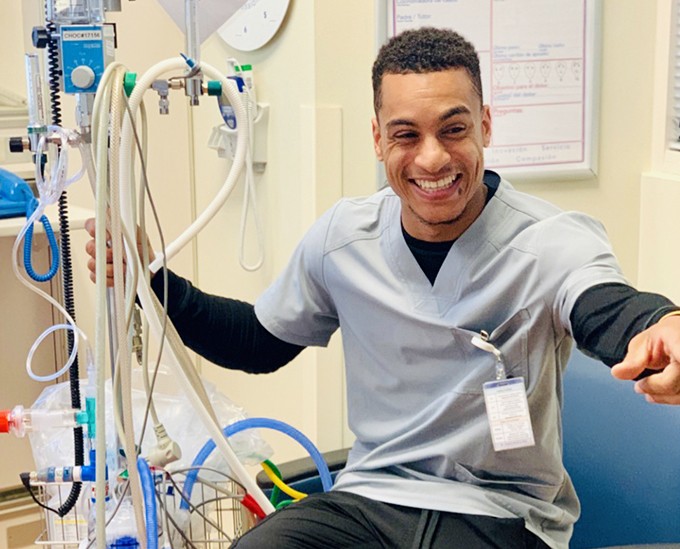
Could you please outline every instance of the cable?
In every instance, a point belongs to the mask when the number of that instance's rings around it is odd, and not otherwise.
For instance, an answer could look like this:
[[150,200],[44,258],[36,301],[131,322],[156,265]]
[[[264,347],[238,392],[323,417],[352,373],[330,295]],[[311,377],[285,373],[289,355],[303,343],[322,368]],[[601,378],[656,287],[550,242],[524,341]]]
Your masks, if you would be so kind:
[[[125,229],[120,224],[118,187],[119,183],[119,164],[116,160],[118,155],[121,123],[123,112],[121,105],[123,75],[126,69],[118,63],[108,67],[103,76],[95,102],[96,108],[94,113],[97,157],[99,178],[96,191],[98,220],[96,230],[97,258],[102,262],[97,264],[98,304],[101,309],[106,307],[105,269],[106,265],[106,214],[107,196],[110,207],[110,241],[113,249],[114,263],[114,304],[115,317],[112,323],[115,327],[117,350],[114,360],[114,381],[119,380],[114,386],[122,388],[114,394],[114,412],[117,427],[121,425],[117,418],[123,417],[121,437],[126,457],[134,510],[142,540],[144,536],[143,496],[137,469],[137,449],[134,438],[131,397],[131,367],[128,349],[128,329],[131,321],[134,302],[131,286],[124,291],[120,283],[125,279],[122,269],[123,259],[123,249],[122,240],[130,238]],[[136,265],[128,264],[128,281],[136,284],[138,273]],[[99,358],[102,364],[101,379],[98,383],[98,393],[103,392],[103,369],[104,357],[102,352]],[[104,340],[105,326],[97,325],[99,336]],[[101,508],[97,508],[98,516],[105,511]],[[115,161],[108,162],[108,153]]]
[[[150,188],[146,166],[146,120],[144,104],[140,103],[143,125],[143,133],[141,141],[127,101],[125,102],[126,111],[131,122],[135,145],[140,158],[141,178],[142,183],[139,193],[139,234],[147,235],[145,212],[145,195],[148,199],[161,243],[161,250],[165,251],[165,240],[158,213]],[[153,402],[153,393],[161,361],[164,345],[166,339],[167,321],[168,317],[167,310],[168,295],[167,286],[167,269],[163,270],[164,281],[162,323],[162,331],[160,341],[160,345],[154,367],[152,379],[148,379],[147,346],[145,346],[143,365],[143,379],[148,398],[138,444],[140,448],[146,430],[148,418],[150,414],[157,434],[160,429],[165,430],[160,423]],[[143,238],[141,243],[142,251],[141,264],[145,282],[149,286],[150,279],[148,240]],[[131,287],[136,288],[136,280]],[[134,247],[134,243],[129,243],[130,247]],[[130,193],[131,198],[134,198],[134,194]],[[137,266],[133,261],[132,265]]]
[[[270,496],[270,500],[273,505],[276,505],[277,502],[281,493],[281,491],[275,484],[271,491]],[[278,478],[282,478],[282,474],[278,468],[274,463],[269,460],[264,460]]]
[[48,19],[47,6],[47,0],[45,4],[46,23],[45,27],[49,38],[47,42],[48,64],[48,82],[50,103],[51,119],[53,125],[60,126],[62,121],[61,116],[60,87],[60,81],[62,73],[60,69],[59,51],[56,40],[51,39],[57,31],[55,23]]
[[[75,307],[73,295],[73,285],[66,191],[62,191],[59,200],[59,210],[62,272],[62,287],[65,309],[71,320],[75,325]],[[58,47],[55,39],[52,38],[57,29],[54,22],[48,20],[46,26],[48,37],[47,43],[49,90],[51,113],[51,121],[54,126],[61,126],[61,106],[59,97],[61,73]],[[72,408],[80,409],[79,369],[77,351],[76,335],[75,330],[67,333],[67,353],[75,353],[69,372]],[[84,465],[84,449],[82,428],[76,428],[74,432],[74,445],[75,465]],[[60,516],[64,516],[75,506],[81,490],[81,482],[73,484],[71,491],[65,502],[59,509]],[[47,15],[47,0],[44,8]],[[40,154],[36,154],[36,158],[41,158]]]
[[308,494],[298,491],[288,485],[281,480],[280,476],[280,472],[278,477],[273,470],[267,462],[263,461],[260,465],[270,479],[274,484],[277,487],[282,491],[294,499],[299,500],[305,498]]
[[[146,318],[143,326],[144,350],[142,365],[143,371],[143,379],[147,393],[147,403],[142,427],[139,439],[141,444],[147,425],[147,421],[150,414],[157,436],[157,442],[160,447],[162,442],[157,433],[166,431],[158,418],[153,399],[153,395],[160,366],[168,319],[168,278],[167,269],[163,269],[163,279],[164,277],[162,304],[162,338],[154,365],[152,378],[149,380],[148,349],[148,322]],[[138,212],[140,235],[147,235],[145,197],[148,197],[157,231],[161,242],[161,250],[165,255],[165,239],[149,183],[146,167],[146,140],[140,144],[138,133],[133,122],[135,143],[139,152],[142,184],[139,189]],[[141,246],[141,261],[146,285],[150,285],[151,273],[149,266],[150,261],[149,242],[147,238],[142,237]],[[143,102],[140,107],[145,131],[146,118]],[[144,130],[142,137],[146,138],[147,134]]]
[[42,503],[36,496],[31,486],[30,481],[30,473],[24,472],[20,474],[20,479],[22,484],[36,504],[40,507],[55,514],[59,514],[59,511]]

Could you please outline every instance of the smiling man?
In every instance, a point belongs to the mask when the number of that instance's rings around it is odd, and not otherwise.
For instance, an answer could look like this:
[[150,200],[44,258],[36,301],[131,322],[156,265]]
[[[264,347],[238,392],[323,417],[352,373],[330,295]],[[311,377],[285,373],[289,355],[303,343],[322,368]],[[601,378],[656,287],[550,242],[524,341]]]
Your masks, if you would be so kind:
[[384,74],[378,89],[378,101],[373,127],[376,155],[384,164],[389,183],[402,202],[402,222],[407,233],[416,238],[428,241],[440,241],[453,240],[462,234],[481,212],[484,206],[487,189],[482,183],[483,171],[483,148],[489,145],[491,134],[491,120],[488,106],[483,105],[479,89],[473,82],[472,77],[466,68],[452,68],[436,72],[397,74]]
[[[561,378],[574,342],[612,367],[617,378],[633,379],[645,369],[662,370],[636,383],[651,401],[677,403],[680,399],[680,320],[675,306],[663,296],[638,292],[626,283],[601,224],[584,214],[566,211],[516,190],[496,173],[484,170],[483,150],[491,140],[492,123],[489,108],[483,104],[478,58],[472,45],[453,31],[426,28],[402,33],[382,47],[373,67],[375,118],[372,125],[376,155],[384,162],[389,186],[369,197],[343,199],[317,221],[303,238],[283,273],[254,305],[202,293],[188,282],[168,271],[169,314],[186,344],[216,364],[253,373],[274,372],[309,345],[325,346],[337,328],[342,331],[346,370],[349,426],[357,439],[331,493],[313,495],[272,514],[233,544],[239,549],[286,548],[567,548],[580,505],[561,460]],[[163,292],[162,275],[151,281],[157,295]]]

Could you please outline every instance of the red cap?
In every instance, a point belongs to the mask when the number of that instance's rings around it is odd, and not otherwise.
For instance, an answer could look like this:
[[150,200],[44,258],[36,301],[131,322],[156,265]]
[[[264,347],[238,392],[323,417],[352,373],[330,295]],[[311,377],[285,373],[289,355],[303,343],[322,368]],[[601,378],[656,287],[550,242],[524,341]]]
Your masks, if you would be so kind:
[[0,433],[9,433],[9,416],[12,410],[0,410]]

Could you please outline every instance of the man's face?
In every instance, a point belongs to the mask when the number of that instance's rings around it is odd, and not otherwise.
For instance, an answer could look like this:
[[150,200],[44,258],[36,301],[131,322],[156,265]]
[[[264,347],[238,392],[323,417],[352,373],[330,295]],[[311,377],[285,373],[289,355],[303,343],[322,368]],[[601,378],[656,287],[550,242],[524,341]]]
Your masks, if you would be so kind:
[[491,133],[491,121],[488,106],[482,106],[466,70],[461,68],[429,73],[385,74],[381,81],[382,106],[373,122],[374,147],[379,160],[383,160],[389,184],[402,201],[402,221],[405,229],[412,237],[430,241],[451,240],[458,237],[476,218],[484,207],[485,191],[483,184],[483,148],[489,144]]

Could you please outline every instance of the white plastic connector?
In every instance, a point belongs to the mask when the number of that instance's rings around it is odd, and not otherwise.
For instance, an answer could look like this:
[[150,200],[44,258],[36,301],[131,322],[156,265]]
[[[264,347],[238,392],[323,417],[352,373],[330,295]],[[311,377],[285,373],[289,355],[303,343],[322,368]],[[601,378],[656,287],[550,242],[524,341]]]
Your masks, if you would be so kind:
[[182,454],[180,446],[168,436],[167,432],[162,424],[158,424],[154,428],[156,435],[157,443],[153,450],[147,456],[147,460],[151,466],[163,468],[168,464],[180,459]]

